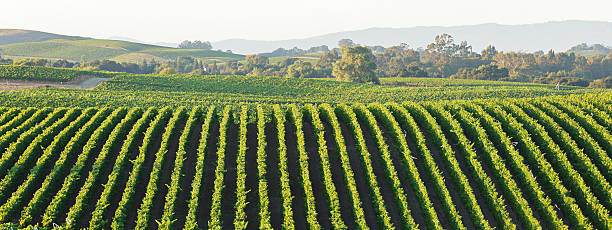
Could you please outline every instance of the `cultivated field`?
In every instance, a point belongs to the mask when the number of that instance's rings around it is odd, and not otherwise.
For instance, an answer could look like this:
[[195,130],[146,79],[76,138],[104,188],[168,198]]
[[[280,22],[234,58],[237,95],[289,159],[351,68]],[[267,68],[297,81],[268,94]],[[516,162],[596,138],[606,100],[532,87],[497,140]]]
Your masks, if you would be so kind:
[[24,226],[106,229],[183,229],[274,228],[319,229],[393,228],[512,229],[607,229],[611,228],[611,211],[612,96],[601,94],[518,99],[437,102],[336,105],[307,105],[206,106],[167,108],[2,108],[0,118],[0,205],[0,221],[6,225]]
[[[20,90],[0,93],[0,106],[15,107],[69,107],[73,106],[84,107],[118,107],[123,106],[134,107],[161,107],[170,106],[175,108],[181,106],[189,107],[207,105],[227,105],[236,106],[245,105],[252,108],[258,104],[317,104],[326,103],[331,104],[378,103],[411,101],[415,102],[424,101],[451,100],[461,99],[466,100],[496,98],[517,98],[598,93],[610,92],[610,89],[597,89],[577,87],[561,87],[558,91],[554,85],[484,81],[457,79],[409,78],[401,80],[425,83],[429,87],[403,87],[343,82],[332,80],[283,78],[279,77],[229,76],[139,75],[121,74],[91,90],[53,89]],[[400,81],[396,77],[390,81]]]

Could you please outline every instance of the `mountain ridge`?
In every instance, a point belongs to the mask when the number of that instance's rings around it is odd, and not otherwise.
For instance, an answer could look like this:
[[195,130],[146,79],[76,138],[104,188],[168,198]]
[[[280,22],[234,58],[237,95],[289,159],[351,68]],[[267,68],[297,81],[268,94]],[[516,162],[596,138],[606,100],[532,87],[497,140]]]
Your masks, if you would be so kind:
[[453,26],[421,26],[400,28],[386,27],[374,27],[365,29],[330,33],[321,35],[298,39],[291,39],[271,41],[242,39],[230,39],[212,42],[214,49],[231,50],[237,53],[258,53],[269,52],[278,48],[289,49],[295,47],[307,49],[313,46],[327,45],[331,48],[336,46],[337,41],[344,38],[350,38],[359,44],[388,46],[397,45],[403,42],[414,48],[425,46],[433,41],[436,35],[446,33],[452,35],[456,41],[468,41],[477,52],[490,44],[496,46],[499,50],[508,51],[528,51],[547,50],[564,51],[580,43],[604,43],[612,41],[612,22],[600,21],[569,20],[565,21],[553,21],[541,23],[508,25],[493,23],[487,23],[471,25]]
[[[223,40],[212,43],[214,50],[230,50],[237,54],[253,54],[270,52],[279,48],[290,49],[294,47],[305,49],[316,46],[326,45],[332,48],[337,47],[337,41],[344,38],[351,38],[355,43],[369,45],[381,45],[387,47],[404,43],[408,44],[412,48],[425,47],[434,40],[436,35],[444,33],[452,35],[456,41],[467,41],[477,53],[488,45],[494,45],[499,51],[518,51],[531,52],[542,50],[566,51],[570,48],[582,43],[612,45],[612,22],[602,21],[567,20],[565,21],[552,21],[540,23],[507,25],[495,23],[485,23],[472,25],[450,26],[420,26],[399,28],[393,27],[375,27],[358,30],[336,32],[303,38],[279,40],[253,40],[237,38]],[[0,29],[0,46],[10,44],[45,41],[57,39],[66,39],[70,40],[91,39],[86,37],[62,35],[38,31],[17,29]],[[111,36],[110,39],[161,46],[172,47],[175,43],[162,42],[154,43],[141,42],[140,40],[126,37]]]

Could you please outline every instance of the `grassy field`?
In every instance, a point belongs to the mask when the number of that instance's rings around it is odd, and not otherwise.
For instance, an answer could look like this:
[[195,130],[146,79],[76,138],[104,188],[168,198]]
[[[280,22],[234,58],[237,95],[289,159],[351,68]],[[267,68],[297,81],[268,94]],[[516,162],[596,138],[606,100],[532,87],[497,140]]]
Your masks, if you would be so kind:
[[179,49],[122,41],[94,39],[84,39],[74,40],[58,39],[39,42],[33,42],[4,45],[0,45],[3,55],[14,56],[25,58],[44,58],[65,59],[73,61],[79,61],[83,58],[85,61],[105,59],[113,59],[121,61],[139,61],[147,58],[151,59],[160,60],[174,59],[179,56],[192,56],[197,58],[210,59],[237,60],[242,60],[244,57],[240,55],[210,50],[201,50]]

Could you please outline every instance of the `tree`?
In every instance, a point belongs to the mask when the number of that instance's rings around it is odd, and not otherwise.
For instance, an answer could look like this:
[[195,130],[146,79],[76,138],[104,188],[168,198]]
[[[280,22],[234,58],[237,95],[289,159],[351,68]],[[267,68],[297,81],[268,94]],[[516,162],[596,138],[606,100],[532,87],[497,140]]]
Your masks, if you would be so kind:
[[455,46],[453,37],[451,35],[444,33],[445,34],[438,35],[435,37],[435,41],[427,46],[426,53],[431,53],[442,54],[448,56],[452,56],[455,52]]
[[27,66],[43,66],[41,67],[47,66],[48,62],[49,63],[47,59],[23,59],[21,60],[16,60],[14,63],[14,65]]
[[487,64],[474,69],[464,68],[455,74],[449,77],[456,79],[465,79],[488,80],[500,80],[508,77],[509,73],[508,69],[504,68],[500,68],[496,65],[492,64]]
[[269,59],[266,57],[258,55],[247,55],[245,58],[247,65],[254,68],[256,67],[259,68],[265,68],[265,66],[269,64]]
[[193,42],[186,40],[182,42],[178,45],[179,50],[180,49],[200,49],[211,50],[212,48],[212,47],[211,43],[207,41],[205,42],[204,42],[197,40]]
[[598,88],[612,88],[612,76],[610,76],[605,78],[599,79],[594,81],[589,84],[589,87]]
[[412,77],[416,74],[418,76],[428,76],[417,70],[420,70],[419,66],[420,54],[416,51],[412,49],[408,49],[406,44],[403,43],[398,46],[393,46],[386,49],[383,52],[376,55],[376,63],[378,68],[385,76],[402,77]]
[[178,72],[173,68],[166,68],[162,70],[161,70],[159,74],[166,75],[175,74]]
[[352,47],[355,45],[353,41],[350,39],[342,39],[338,41],[338,46],[341,48],[345,46]]
[[342,58],[333,64],[333,70],[332,75],[340,80],[345,81],[364,83],[368,82],[379,83],[375,73],[376,67],[375,58],[371,50],[363,46],[358,45],[354,47],[346,46],[342,46]]
[[311,63],[302,61],[296,61],[296,62],[289,66],[287,70],[287,77],[296,78],[304,78],[313,76],[314,70],[312,67]]
[[213,60],[213,64],[212,64],[210,72],[212,73],[210,74],[216,74],[217,72],[217,64],[216,60]]
[[52,67],[61,68],[72,68],[74,65],[74,63],[69,62],[63,59],[57,61],[52,64]]
[[329,50],[328,46],[324,45],[320,45],[322,46],[317,46],[309,48],[306,52],[309,53],[321,53],[328,52]]
[[481,53],[482,58],[489,60],[493,59],[494,56],[498,54],[498,52],[495,47],[495,46],[490,45],[486,47]]
[[286,59],[285,59],[279,62],[278,65],[280,65],[280,67],[287,67],[294,64],[295,63],[300,59],[296,58],[288,58]]
[[339,55],[336,49],[334,49],[334,50],[326,52],[321,56],[316,64],[317,67],[324,69],[328,68],[331,69],[333,64],[334,63],[338,60],[340,59]]

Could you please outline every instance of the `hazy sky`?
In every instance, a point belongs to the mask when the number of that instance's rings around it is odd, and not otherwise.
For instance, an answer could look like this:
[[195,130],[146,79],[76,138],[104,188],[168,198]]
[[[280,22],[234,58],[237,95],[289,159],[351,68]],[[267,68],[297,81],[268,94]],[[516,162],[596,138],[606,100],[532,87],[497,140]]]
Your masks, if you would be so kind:
[[486,23],[519,24],[576,19],[585,20],[612,21],[612,0],[606,0],[443,0],[213,0],[31,0],[3,0],[0,6],[0,28],[12,28],[29,29],[55,33],[103,38],[114,36],[128,37],[148,42],[176,42],[187,39],[214,41],[233,38],[268,40],[276,40],[308,37],[327,33],[376,27],[450,26]]

